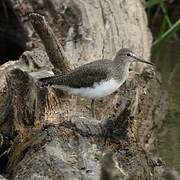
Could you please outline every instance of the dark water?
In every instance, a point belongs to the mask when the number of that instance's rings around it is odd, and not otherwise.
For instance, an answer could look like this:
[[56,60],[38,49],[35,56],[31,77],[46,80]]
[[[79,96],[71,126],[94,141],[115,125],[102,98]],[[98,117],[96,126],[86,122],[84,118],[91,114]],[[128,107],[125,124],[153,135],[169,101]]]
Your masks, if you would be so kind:
[[169,100],[169,111],[167,117],[165,121],[165,126],[162,131],[159,141],[158,146],[158,150],[159,154],[166,163],[171,167],[176,170],[180,173],[180,39],[178,39],[167,43],[165,47],[161,50],[160,55],[156,63],[158,67],[162,74],[163,78],[164,86],[168,91],[170,99]]

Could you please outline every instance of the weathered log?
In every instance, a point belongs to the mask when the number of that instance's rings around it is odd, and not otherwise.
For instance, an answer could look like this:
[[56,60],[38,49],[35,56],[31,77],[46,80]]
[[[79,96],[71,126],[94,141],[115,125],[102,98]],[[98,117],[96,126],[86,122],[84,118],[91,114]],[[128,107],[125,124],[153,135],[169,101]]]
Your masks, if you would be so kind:
[[[3,125],[0,125],[0,131],[4,139],[6,132],[12,133],[12,140],[8,147],[10,149],[6,156],[8,159],[5,169],[10,178],[21,180],[22,179],[93,179],[97,180],[106,178],[111,179],[125,178],[144,179],[157,178],[154,170],[156,165],[150,163],[151,158],[148,153],[152,146],[156,135],[157,126],[161,126],[163,116],[159,116],[158,112],[166,114],[167,102],[167,94],[161,89],[161,85],[158,74],[154,74],[154,69],[145,68],[141,65],[133,66],[132,69],[141,74],[132,73],[127,82],[115,93],[98,102],[97,109],[98,119],[92,119],[88,107],[87,100],[77,98],[59,91],[49,88],[42,88],[38,83],[37,79],[44,76],[53,75],[52,70],[56,68],[66,72],[69,66],[64,59],[65,55],[71,64],[75,66],[98,59],[110,58],[122,47],[129,47],[140,54],[146,59],[149,59],[151,43],[152,38],[147,25],[147,21],[143,6],[140,1],[86,0],[74,0],[70,1],[66,0],[44,1],[33,1],[19,2],[12,0],[14,7],[21,6],[29,6],[37,12],[41,11],[47,16],[50,26],[39,15],[42,26],[36,27],[36,18],[33,19],[34,27],[40,37],[50,59],[48,59],[42,45],[37,37],[30,33],[33,42],[38,49],[34,49],[30,52],[25,52],[17,62],[2,65],[2,73],[4,76],[0,81],[2,85],[0,89],[2,93],[0,105],[0,112],[4,113],[0,119]],[[54,35],[53,31],[55,31],[60,42],[64,45],[65,53]],[[23,24],[26,28],[31,29],[30,24]],[[46,6],[47,2],[51,3],[50,9]],[[17,11],[22,19],[22,14]],[[107,167],[107,161],[111,162]],[[42,31],[46,29],[47,34]],[[54,14],[57,14],[55,21]]]

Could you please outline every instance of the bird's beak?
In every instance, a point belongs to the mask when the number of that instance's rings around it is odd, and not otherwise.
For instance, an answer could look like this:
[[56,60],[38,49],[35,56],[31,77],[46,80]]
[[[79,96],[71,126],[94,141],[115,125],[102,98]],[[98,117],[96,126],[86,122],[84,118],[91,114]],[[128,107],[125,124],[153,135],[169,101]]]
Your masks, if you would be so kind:
[[131,58],[132,57],[137,61],[148,64],[154,66],[155,66],[153,63],[146,61],[140,58],[133,54],[131,54]]

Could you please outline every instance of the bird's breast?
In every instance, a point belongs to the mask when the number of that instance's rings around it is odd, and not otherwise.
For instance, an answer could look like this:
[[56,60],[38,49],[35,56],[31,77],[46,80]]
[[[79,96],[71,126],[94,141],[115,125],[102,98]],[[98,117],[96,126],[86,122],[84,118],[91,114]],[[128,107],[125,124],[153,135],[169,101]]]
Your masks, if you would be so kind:
[[75,88],[64,86],[58,86],[59,89],[67,91],[72,94],[83,97],[92,99],[96,99],[109,95],[115,91],[121,86],[122,82],[120,82],[114,79],[109,79],[111,80],[104,81],[98,82],[100,83],[95,82],[92,87],[87,87]]

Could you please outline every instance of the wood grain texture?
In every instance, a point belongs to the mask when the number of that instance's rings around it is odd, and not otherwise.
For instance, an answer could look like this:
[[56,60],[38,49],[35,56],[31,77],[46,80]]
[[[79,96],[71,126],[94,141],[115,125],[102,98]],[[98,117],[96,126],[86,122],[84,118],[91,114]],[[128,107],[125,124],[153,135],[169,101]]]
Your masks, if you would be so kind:
[[[157,175],[154,170],[157,166],[150,160],[152,160],[148,153],[156,137],[157,127],[155,124],[161,124],[163,117],[158,115],[159,112],[166,114],[167,102],[167,98],[166,93],[162,90],[158,75],[154,75],[154,70],[150,69],[143,69],[144,65],[140,64],[132,67],[138,72],[143,72],[139,75],[133,72],[126,83],[114,94],[105,98],[97,103],[97,113],[98,119],[92,119],[87,100],[71,96],[63,92],[52,89],[45,89],[39,87],[36,79],[53,75],[53,67],[48,58],[43,44],[24,15],[30,10],[44,15],[63,47],[67,58],[70,62],[71,69],[87,63],[100,59],[112,59],[113,55],[122,47],[128,47],[138,54],[140,54],[145,60],[149,60],[152,37],[148,28],[147,19],[142,2],[139,0],[80,0],[22,0],[21,2],[16,0],[11,0],[14,8],[20,17],[22,23],[27,30],[32,44],[32,50],[24,55],[17,62],[10,62],[0,67],[0,131],[3,135],[10,134],[9,144],[10,150],[6,155],[8,162],[4,165],[11,178],[16,180],[33,179],[57,179],[74,180],[81,179],[98,180],[104,176],[103,172],[108,172],[108,176],[112,180],[118,177],[134,179],[152,178],[157,179]],[[105,160],[108,155],[107,150],[111,150],[114,153],[110,156],[110,166],[106,166]],[[11,113],[9,117],[6,110],[10,110]],[[20,131],[23,126],[24,131]]]

